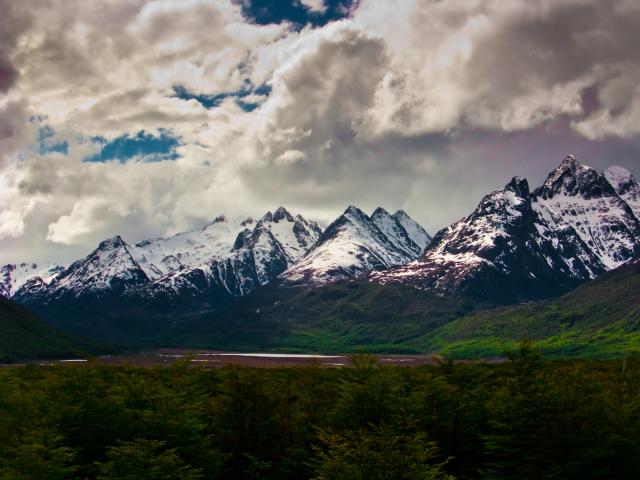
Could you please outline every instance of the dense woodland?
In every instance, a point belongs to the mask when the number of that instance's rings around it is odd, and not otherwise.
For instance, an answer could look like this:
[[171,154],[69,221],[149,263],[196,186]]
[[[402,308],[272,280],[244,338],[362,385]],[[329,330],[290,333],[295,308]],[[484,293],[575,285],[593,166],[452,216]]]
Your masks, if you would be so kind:
[[506,362],[469,364],[446,362],[438,366],[410,367],[380,367],[372,356],[355,356],[349,368],[302,367],[271,369],[228,367],[218,370],[193,367],[187,362],[168,368],[142,368],[93,365],[6,368],[0,371],[0,479],[312,479],[342,480],[483,478],[498,479],[603,479],[638,478],[640,471],[640,359],[547,361],[526,344]]

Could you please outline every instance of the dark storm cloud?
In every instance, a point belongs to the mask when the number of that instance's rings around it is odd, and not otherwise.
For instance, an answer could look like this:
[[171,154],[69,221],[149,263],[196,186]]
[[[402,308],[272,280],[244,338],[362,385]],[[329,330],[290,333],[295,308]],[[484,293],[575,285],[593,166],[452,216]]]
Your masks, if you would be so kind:
[[15,83],[18,77],[19,73],[12,59],[13,51],[20,37],[31,25],[31,16],[21,3],[10,0],[0,0],[0,16],[1,20],[0,31],[0,93],[8,91]]
[[[32,26],[32,17],[29,11],[22,3],[9,0],[0,0],[0,101],[3,94],[7,94],[15,85],[19,78],[19,71],[13,60],[15,49],[20,38]],[[29,135],[27,104],[26,100],[12,100],[0,105],[0,173],[8,162],[8,157],[23,144],[25,137]],[[36,0],[34,4],[42,3]]]
[[568,1],[558,2],[548,9],[525,7],[515,13],[479,42],[467,67],[464,78],[468,87],[482,91],[479,108],[504,105],[504,100],[537,89],[544,90],[581,80],[589,82],[587,96],[582,99],[588,102],[582,105],[583,112],[592,112],[598,107],[611,109],[616,108],[599,95],[601,88],[629,72],[629,68],[640,65],[640,51],[637,47],[638,26],[640,22],[640,2],[631,2]]

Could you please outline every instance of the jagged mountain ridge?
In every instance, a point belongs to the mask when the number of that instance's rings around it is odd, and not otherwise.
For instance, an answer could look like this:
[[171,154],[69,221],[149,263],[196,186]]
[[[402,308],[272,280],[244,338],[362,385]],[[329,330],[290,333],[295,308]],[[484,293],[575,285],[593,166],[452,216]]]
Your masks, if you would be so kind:
[[0,268],[0,295],[9,298],[19,289],[25,284],[35,278],[39,278],[43,282],[48,283],[66,267],[50,263],[42,264],[21,262],[17,264],[6,264]]
[[550,223],[561,224],[566,221],[606,266],[608,270],[616,268],[634,256],[640,242],[640,224],[630,205],[619,195],[604,174],[600,174],[590,167],[581,164],[572,156],[567,156],[558,168],[552,172],[542,186],[535,190],[532,200],[533,208]]
[[600,174],[569,156],[552,172],[542,186],[531,191],[526,180],[516,177],[506,187],[486,195],[473,213],[439,232],[433,239],[402,210],[392,214],[378,207],[370,216],[351,206],[323,232],[318,225],[281,208],[256,220],[220,216],[200,230],[129,244],[117,236],[102,242],[94,252],[65,269],[45,270],[31,267],[39,273],[28,279],[29,266],[19,270],[5,265],[0,282],[0,292],[42,314],[66,315],[69,308],[115,310],[126,304],[143,312],[161,312],[170,316],[177,312],[207,310],[270,283],[308,287],[363,277],[378,283],[400,283],[421,289],[501,303],[556,296],[635,257],[640,253],[640,212],[636,201],[640,196],[640,188],[631,174],[620,167],[612,167]]
[[230,219],[220,216],[200,230],[178,234],[171,237],[148,240],[131,245],[118,236],[105,240],[90,254],[45,281],[38,274],[26,281],[12,293],[15,299],[28,304],[35,303],[47,305],[62,299],[68,300],[90,294],[96,297],[113,294],[151,299],[158,295],[169,297],[206,295],[209,290],[234,296],[242,295],[272,280],[316,242],[322,231],[318,225],[299,216],[294,216],[281,207],[273,213],[269,212],[257,221],[250,219]]
[[620,167],[613,169],[624,181],[614,187],[604,175],[581,164],[572,156],[568,156],[548,177],[542,186],[530,193],[527,181],[516,177],[504,188],[485,196],[473,213],[437,233],[431,245],[418,260],[385,272],[373,272],[369,279],[383,284],[393,282],[449,294],[461,294],[484,300],[503,302],[537,299],[557,295],[624,263],[640,255],[640,211],[631,207],[617,191],[636,192],[638,187],[630,173]]
[[[155,331],[181,321],[182,316],[222,308],[231,301],[275,280],[280,274],[295,266],[305,254],[330,236],[315,223],[291,214],[282,207],[274,212],[267,212],[260,220],[219,217],[199,230],[130,244],[118,236],[105,240],[92,252],[46,280],[38,276],[27,279],[13,294],[12,299],[40,314],[54,325],[76,333],[125,342],[132,338],[148,338]],[[392,215],[381,209],[376,210],[375,222],[353,206],[350,211],[359,213],[367,224],[366,229],[374,233],[367,251],[376,253],[380,269],[414,258],[423,250],[424,241],[429,238],[422,228],[402,211]],[[376,223],[403,242],[402,248],[396,248],[380,231]],[[370,267],[366,265],[360,270],[363,275]],[[332,250],[332,256],[341,255],[337,250]]]
[[285,284],[296,285],[319,285],[340,280],[357,278],[366,274],[372,270],[381,270],[406,263],[418,257],[424,250],[431,239],[425,231],[403,211],[398,211],[392,215],[382,208],[377,208],[370,217],[354,206],[349,206],[325,231],[313,247],[280,277]]
[[330,281],[364,274],[373,268],[387,268],[417,258],[431,239],[421,226],[400,209],[392,215],[380,207],[369,217],[355,207],[351,207],[323,233],[319,225],[281,207],[257,220],[219,216],[201,229],[130,244],[119,236],[103,241],[91,254],[66,268],[58,267],[45,276],[35,265],[30,279],[23,273],[19,283],[10,275],[15,268],[6,265],[5,296],[13,296],[19,301],[49,305],[53,301],[77,298],[90,292],[98,296],[107,294],[130,295],[152,299],[158,296],[175,299],[209,294],[241,296],[271,281],[287,269],[299,267],[299,260],[309,251],[321,245],[328,246],[328,239],[342,229],[338,226],[345,222],[356,225],[356,234],[365,234],[358,245],[348,243],[339,246],[334,240],[324,252],[335,260],[353,254],[353,249],[359,250],[354,257],[365,255],[367,260],[361,265],[345,265],[338,276],[328,275],[325,280]]

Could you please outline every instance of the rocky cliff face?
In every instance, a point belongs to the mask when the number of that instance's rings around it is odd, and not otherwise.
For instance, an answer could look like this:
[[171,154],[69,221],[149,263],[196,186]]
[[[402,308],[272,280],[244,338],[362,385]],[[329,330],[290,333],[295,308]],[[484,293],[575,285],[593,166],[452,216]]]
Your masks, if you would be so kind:
[[548,177],[542,186],[530,193],[527,181],[516,177],[504,188],[485,196],[473,213],[438,233],[424,255],[414,262],[383,272],[375,272],[370,275],[370,280],[382,283],[395,282],[455,295],[468,295],[482,300],[511,301],[541,298],[560,294],[601,273],[625,263],[640,254],[640,225],[636,212],[619,192],[633,200],[638,186],[627,173],[618,175],[620,182],[609,182],[607,176],[581,164],[570,155]]

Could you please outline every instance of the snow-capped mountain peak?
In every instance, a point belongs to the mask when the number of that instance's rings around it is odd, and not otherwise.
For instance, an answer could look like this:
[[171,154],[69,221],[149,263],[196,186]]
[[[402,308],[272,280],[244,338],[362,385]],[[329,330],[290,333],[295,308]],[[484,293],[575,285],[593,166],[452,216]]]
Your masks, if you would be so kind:
[[[519,297],[540,298],[560,289],[567,289],[576,285],[593,270],[601,273],[602,267],[597,258],[590,256],[581,240],[566,233],[559,235],[552,231],[543,219],[538,218],[532,207],[528,183],[525,179],[515,177],[503,188],[484,196],[473,213],[436,234],[432,243],[418,260],[385,272],[375,272],[370,275],[370,280],[381,283],[401,283],[442,292],[470,295],[487,300],[505,300]],[[562,243],[563,248],[555,248]]]
[[346,208],[346,209],[343,213],[343,217],[348,217],[353,219],[356,221],[363,221],[365,222],[369,220],[369,218],[362,210],[355,206],[351,205]]
[[241,295],[272,280],[315,244],[322,232],[318,225],[298,215],[294,216],[281,206],[274,213],[268,212],[257,222],[250,218],[218,216],[202,228],[169,236],[146,240],[130,245],[119,235],[104,240],[85,258],[75,262],[52,281],[34,280],[27,289],[19,290],[11,286],[11,282],[1,282],[2,292],[11,295],[17,291],[19,298],[43,298],[48,302],[53,298],[76,298],[85,294],[99,295],[108,291],[146,299],[161,296],[174,298],[182,294],[192,298],[209,295],[213,291],[229,295]]
[[613,193],[613,190],[604,177],[591,167],[582,164],[572,155],[568,155],[556,169],[550,173],[541,187],[536,190],[536,195],[546,200],[558,195],[573,196],[579,195],[585,198],[600,195],[603,191],[609,193]]
[[581,164],[573,156],[566,158],[558,168],[552,172],[542,186],[533,192],[533,205],[538,214],[557,226],[569,224],[607,268],[614,268],[624,263],[640,249],[640,223],[629,205],[621,198],[607,178],[590,167]]
[[371,215],[371,220],[380,230],[396,247],[404,252],[410,257],[418,257],[424,250],[424,245],[417,244],[410,236],[403,225],[383,208],[379,207]]
[[[355,206],[349,206],[324,232],[314,247],[310,250],[280,277],[287,283],[315,285],[343,279],[361,276],[372,270],[379,270],[406,263],[419,255],[422,250],[409,236],[401,223],[382,208],[377,208],[371,217]],[[414,221],[409,219],[407,225]]]
[[294,216],[283,207],[280,207],[273,212],[268,212],[258,221],[257,226],[267,228],[282,247],[287,259],[288,266],[290,265],[307,251],[318,239],[322,231],[318,224],[307,220],[300,215]]
[[294,217],[283,207],[279,207],[273,214],[273,221],[277,223],[278,222],[285,219],[290,222],[294,222]]
[[[53,294],[59,296],[70,294],[76,297],[88,292],[96,293],[102,291],[123,292],[140,284],[148,283],[151,279],[132,254],[132,247],[125,242],[118,234],[117,235],[101,242],[96,249],[85,258],[73,263],[56,277],[46,288]],[[152,272],[156,274],[160,272]]]
[[100,242],[96,250],[99,251],[108,251],[117,249],[122,248],[126,249],[127,245],[120,235],[116,235],[112,237],[104,240]]
[[16,264],[8,264],[0,267],[0,296],[10,297],[24,285],[32,279],[37,278],[44,284],[48,284],[60,273],[64,270],[63,266],[58,265],[51,263],[39,264],[31,262],[23,262]]
[[516,194],[520,197],[527,197],[530,193],[528,181],[521,177],[517,176],[512,178],[512,180],[505,186],[505,190],[510,190]]
[[479,298],[511,301],[515,299],[543,297],[560,293],[640,255],[640,224],[629,206],[617,192],[636,192],[636,184],[625,170],[613,169],[603,175],[580,163],[573,155],[568,155],[547,178],[542,186],[531,193],[526,179],[515,177],[502,189],[486,195],[472,214],[437,233],[424,255],[416,261],[384,272],[373,272],[369,278],[382,283],[398,282],[443,292],[472,295]]
[[239,231],[252,227],[253,221],[249,222],[241,217],[231,218],[224,215],[219,215],[210,223],[206,225],[201,229],[181,233],[168,237],[162,237],[138,242],[132,250],[133,255],[143,268],[161,272],[160,276],[185,268],[195,268],[207,262],[213,258],[220,258],[230,255]]

